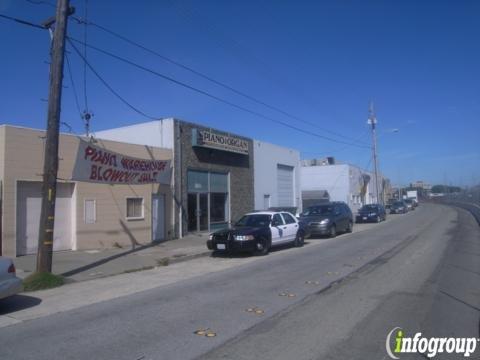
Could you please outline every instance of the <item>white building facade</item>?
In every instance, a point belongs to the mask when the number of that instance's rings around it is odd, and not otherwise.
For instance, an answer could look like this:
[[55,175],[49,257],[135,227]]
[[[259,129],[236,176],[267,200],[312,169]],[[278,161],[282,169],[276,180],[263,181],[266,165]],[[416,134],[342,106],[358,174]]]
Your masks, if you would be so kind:
[[[328,192],[331,201],[341,201],[347,203],[353,212],[357,210],[363,205],[378,202],[376,194],[375,178],[373,174],[350,164],[338,164],[310,165],[308,162],[304,161],[300,171],[301,175],[301,188],[302,192],[319,191],[324,191]],[[382,183],[382,177],[379,175],[379,185]],[[379,187],[379,193],[381,193],[380,185]]]
[[302,208],[301,199],[300,174],[300,155],[299,151],[260,141],[254,139],[254,205],[256,210],[266,210],[270,208],[296,208],[296,212],[301,212]]

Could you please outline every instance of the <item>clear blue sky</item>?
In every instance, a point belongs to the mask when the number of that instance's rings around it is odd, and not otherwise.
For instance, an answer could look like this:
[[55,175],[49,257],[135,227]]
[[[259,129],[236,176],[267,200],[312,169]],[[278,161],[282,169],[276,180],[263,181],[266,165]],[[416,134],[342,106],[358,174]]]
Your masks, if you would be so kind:
[[[247,1],[140,0],[136,1],[88,0],[89,19],[252,96],[305,120],[349,137],[369,142],[366,123],[369,100],[374,100],[377,112],[381,171],[395,183],[406,184],[415,180],[466,185],[480,182],[480,2],[474,0],[428,1],[397,0],[359,1],[336,0],[304,1],[253,0]],[[118,93],[144,112],[157,117],[176,117],[300,150],[303,158],[329,156],[364,167],[369,164],[370,150],[345,146],[300,133],[225,105],[89,50],[87,59]],[[0,122],[45,129],[46,117],[46,99],[48,95],[49,36],[46,32],[0,19],[1,58]],[[88,27],[88,42],[238,104],[309,131],[331,136],[318,128],[297,121],[256,104],[137,49],[94,28]],[[148,120],[131,110],[111,94],[89,71],[87,77],[88,105],[95,115],[92,124],[94,131]],[[54,8],[44,4],[34,5],[25,0],[0,0],[0,13],[39,23],[54,13]],[[70,77],[65,72],[62,119],[80,134],[84,129],[75,104]],[[84,107],[82,62],[70,48],[73,74],[82,111]],[[84,27],[71,20],[68,31],[70,36],[82,39]],[[72,0],[79,18],[84,16],[85,0]]]

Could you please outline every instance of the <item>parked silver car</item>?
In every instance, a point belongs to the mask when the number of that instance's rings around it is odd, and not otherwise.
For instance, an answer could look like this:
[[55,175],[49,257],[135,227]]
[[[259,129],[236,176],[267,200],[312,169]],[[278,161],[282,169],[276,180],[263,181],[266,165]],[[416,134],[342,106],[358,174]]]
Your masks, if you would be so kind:
[[0,299],[2,299],[16,294],[22,291],[22,280],[16,277],[16,270],[12,260],[9,258],[0,256]]

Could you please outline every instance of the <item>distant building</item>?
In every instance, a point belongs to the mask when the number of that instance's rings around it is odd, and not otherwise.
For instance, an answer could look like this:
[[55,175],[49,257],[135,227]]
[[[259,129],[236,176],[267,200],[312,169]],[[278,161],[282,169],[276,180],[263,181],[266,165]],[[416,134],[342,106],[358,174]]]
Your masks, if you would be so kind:
[[426,191],[430,191],[432,187],[431,184],[429,184],[425,182],[420,180],[412,183],[410,185],[411,188],[421,189]]
[[379,200],[376,196],[375,176],[371,173],[351,164],[336,164],[336,160],[330,161],[326,161],[322,160],[303,160],[301,171],[301,185],[302,193],[314,191],[323,191],[328,193],[330,201],[342,201],[348,204],[353,211],[355,211],[365,204],[381,202],[381,198],[385,196],[386,186],[390,186],[388,180],[379,175]]

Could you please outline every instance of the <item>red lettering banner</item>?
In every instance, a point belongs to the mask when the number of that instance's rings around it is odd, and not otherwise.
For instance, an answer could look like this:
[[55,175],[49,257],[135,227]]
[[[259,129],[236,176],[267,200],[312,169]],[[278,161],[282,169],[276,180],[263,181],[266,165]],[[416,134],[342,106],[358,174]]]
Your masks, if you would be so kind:
[[71,180],[80,181],[113,184],[142,184],[155,183],[170,184],[171,174],[171,160],[141,159],[131,157],[98,147],[92,143],[81,140],[80,142],[76,160]]

